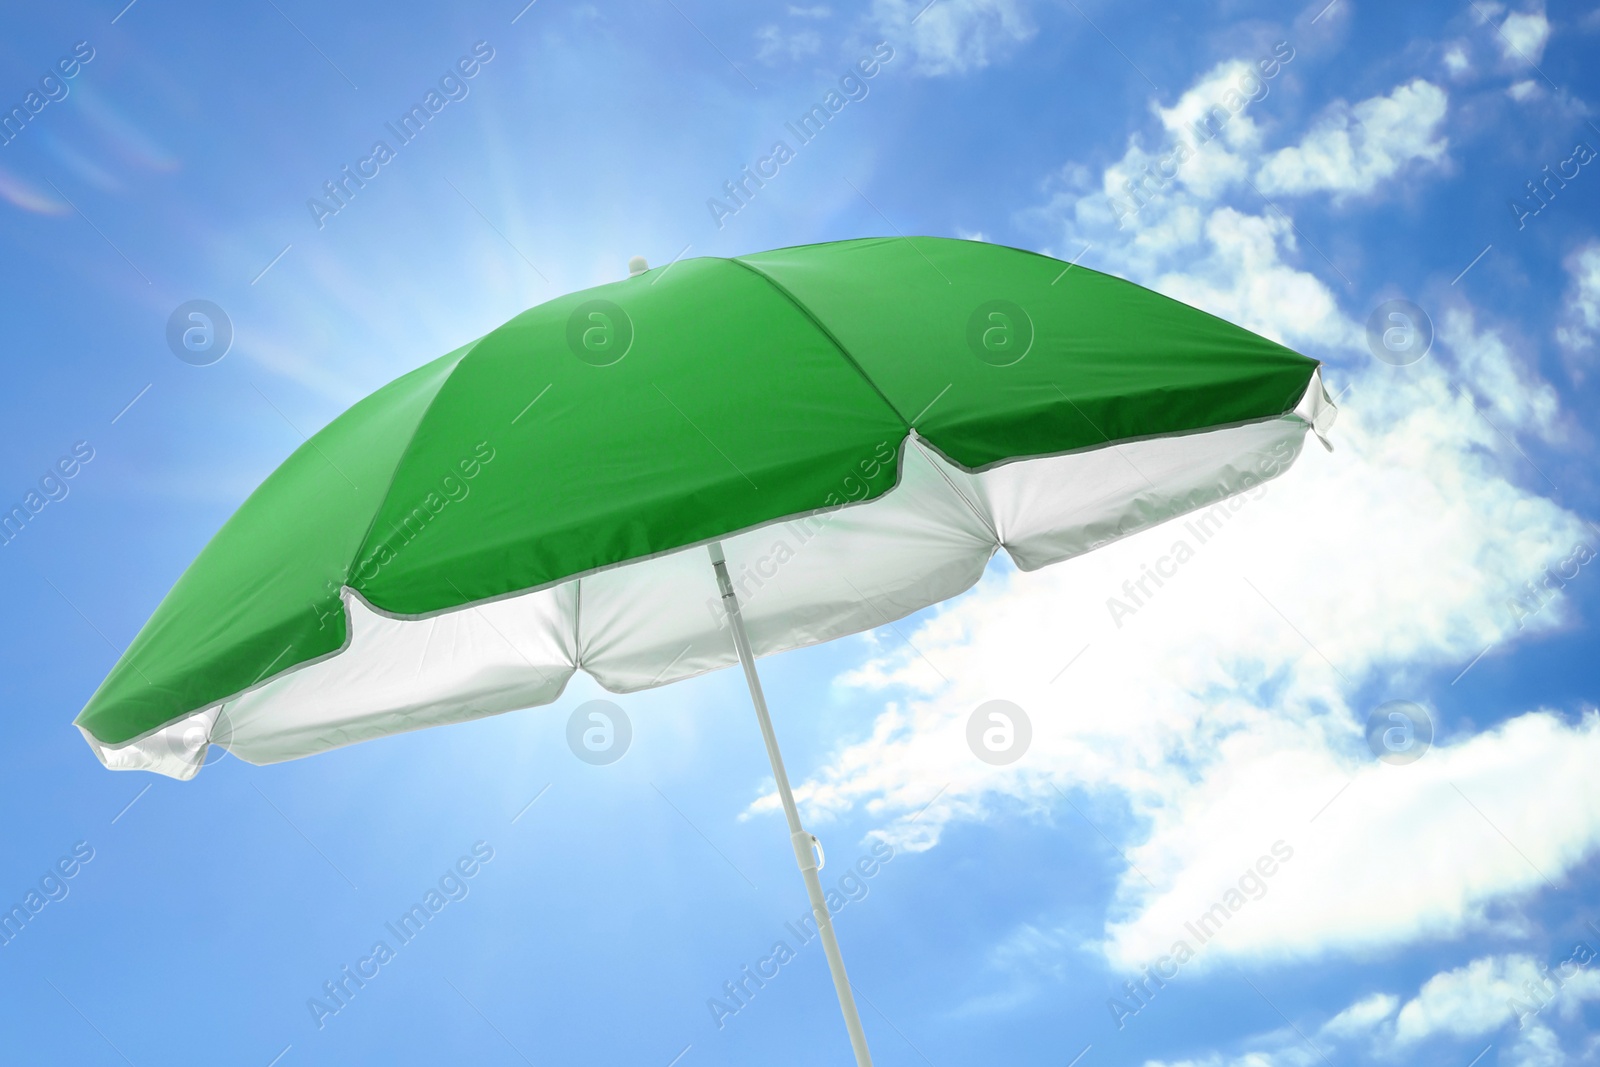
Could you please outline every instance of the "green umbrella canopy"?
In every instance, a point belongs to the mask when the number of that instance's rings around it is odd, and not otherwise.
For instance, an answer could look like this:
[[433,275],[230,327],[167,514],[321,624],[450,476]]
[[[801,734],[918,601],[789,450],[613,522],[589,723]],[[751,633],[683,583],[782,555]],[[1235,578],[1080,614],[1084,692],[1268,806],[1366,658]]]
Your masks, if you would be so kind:
[[552,702],[578,668],[617,693],[642,689],[731,664],[735,655],[704,554],[680,551],[721,539],[757,655],[818,642],[884,623],[970,588],[998,547],[1030,570],[1215,501],[1288,468],[1308,428],[1331,417],[1314,359],[1129,282],[1022,250],[941,238],[894,238],[817,244],[728,259],[691,259],[547,302],[378,390],[313,435],[245,501],[173,587],[75,721],[106,765],[192,777],[213,740],[252,763],[287,759],[376,736]]

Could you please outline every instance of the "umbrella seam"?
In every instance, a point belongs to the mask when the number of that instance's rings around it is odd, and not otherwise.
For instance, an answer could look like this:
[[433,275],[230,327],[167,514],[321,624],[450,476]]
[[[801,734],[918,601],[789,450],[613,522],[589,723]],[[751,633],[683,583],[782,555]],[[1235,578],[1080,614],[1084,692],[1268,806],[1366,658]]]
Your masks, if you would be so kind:
[[736,257],[730,257],[727,261],[739,266],[760,278],[798,310],[834,347],[840,356],[873,391],[908,430],[912,428],[910,421],[890,399],[833,332],[819,319],[815,313],[784,286],[765,272]]
[[389,475],[382,492],[377,499],[372,516],[356,546],[355,553],[345,566],[344,584],[348,585],[350,578],[354,576],[354,570],[363,557],[368,544],[397,481],[399,472],[412,452],[420,431],[445,388],[461,365],[475,350],[488,333],[469,343],[449,371],[444,374],[438,386],[425,403]]

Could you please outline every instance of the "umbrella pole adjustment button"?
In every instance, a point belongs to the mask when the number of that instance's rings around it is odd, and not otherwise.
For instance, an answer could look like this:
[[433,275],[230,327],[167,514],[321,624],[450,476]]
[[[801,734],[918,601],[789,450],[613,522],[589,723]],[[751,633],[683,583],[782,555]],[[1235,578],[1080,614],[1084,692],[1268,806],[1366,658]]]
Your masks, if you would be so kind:
[[814,835],[802,830],[794,833],[791,838],[798,864],[803,871],[822,869],[825,864],[825,853],[818,838]]

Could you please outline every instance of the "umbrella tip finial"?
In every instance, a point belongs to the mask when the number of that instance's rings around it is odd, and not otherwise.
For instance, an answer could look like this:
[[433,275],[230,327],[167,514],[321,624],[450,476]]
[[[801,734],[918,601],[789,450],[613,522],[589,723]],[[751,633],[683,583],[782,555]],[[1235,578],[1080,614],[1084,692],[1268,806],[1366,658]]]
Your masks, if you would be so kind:
[[628,265],[629,276],[633,277],[646,272],[650,269],[646,258],[642,256],[634,256],[630,258]]

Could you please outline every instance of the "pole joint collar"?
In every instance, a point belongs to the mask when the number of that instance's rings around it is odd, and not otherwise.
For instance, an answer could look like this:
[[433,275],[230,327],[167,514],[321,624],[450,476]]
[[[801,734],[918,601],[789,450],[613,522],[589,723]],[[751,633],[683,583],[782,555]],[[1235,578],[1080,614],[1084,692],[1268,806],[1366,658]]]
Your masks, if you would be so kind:
[[791,834],[791,840],[797,861],[802,871],[819,870],[825,865],[825,855],[819,840],[812,833],[802,830]]

